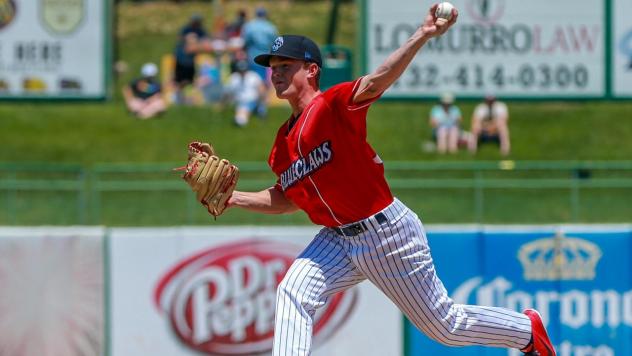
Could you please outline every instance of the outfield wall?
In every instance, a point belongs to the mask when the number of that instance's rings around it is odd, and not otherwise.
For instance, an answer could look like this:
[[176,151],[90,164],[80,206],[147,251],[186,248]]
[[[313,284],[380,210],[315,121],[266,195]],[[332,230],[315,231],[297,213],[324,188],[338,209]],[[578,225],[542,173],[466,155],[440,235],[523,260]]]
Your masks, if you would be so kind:
[[[541,313],[560,356],[581,355],[632,355],[632,231],[629,226],[590,226],[540,227],[490,227],[467,229],[448,227],[444,229],[431,229],[429,237],[437,270],[449,293],[456,302],[506,307],[518,311],[528,308],[537,308]],[[408,355],[490,355],[522,355],[515,351],[477,347],[461,349],[448,348],[431,341],[408,325],[406,331]]]
[[[295,257],[319,230],[315,227],[119,228],[83,227],[0,227],[0,353],[14,356],[47,355],[156,355],[184,356],[201,354],[228,355],[266,355],[270,353],[273,328],[274,289]],[[494,226],[429,226],[428,234],[438,273],[452,297],[458,302],[502,306],[518,310],[534,306],[541,311],[561,355],[632,355],[632,225]],[[430,340],[407,324],[398,310],[368,282],[332,298],[316,316],[314,355],[519,355],[503,349],[465,348],[446,348]]]
[[[195,351],[203,353],[229,355],[269,355],[273,340],[275,289],[293,260],[317,232],[316,228],[178,228],[174,229],[112,229],[109,238],[110,272],[111,355],[196,355]],[[374,355],[387,355],[401,352],[403,327],[400,314],[375,288],[364,282],[359,287],[336,295],[315,315],[314,336],[315,356]],[[379,336],[370,339],[367,335]]]

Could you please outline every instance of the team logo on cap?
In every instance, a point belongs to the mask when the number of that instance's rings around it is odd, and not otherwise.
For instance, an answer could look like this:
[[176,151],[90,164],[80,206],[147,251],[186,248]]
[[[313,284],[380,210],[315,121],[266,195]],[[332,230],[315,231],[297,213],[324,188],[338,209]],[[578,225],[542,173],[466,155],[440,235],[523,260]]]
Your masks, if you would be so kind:
[[276,52],[283,44],[284,43],[283,38],[284,37],[277,37],[274,42],[272,46],[272,51]]

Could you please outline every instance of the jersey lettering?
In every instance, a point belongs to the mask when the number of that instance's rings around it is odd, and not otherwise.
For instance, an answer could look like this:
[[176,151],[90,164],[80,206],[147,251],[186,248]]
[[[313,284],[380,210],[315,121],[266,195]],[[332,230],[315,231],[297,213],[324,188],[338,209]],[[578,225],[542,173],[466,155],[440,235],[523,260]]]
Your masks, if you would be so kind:
[[330,141],[325,141],[309,152],[306,157],[302,157],[292,162],[288,168],[281,174],[281,185],[284,192],[290,187],[300,180],[312,174],[319,169],[325,164],[331,161],[333,154]]
[[[338,84],[316,96],[297,118],[291,116],[279,129],[267,162],[277,177],[275,188],[284,194],[286,198],[308,214],[310,220],[316,224],[330,227],[343,225],[363,219],[380,211],[394,201],[384,175],[384,167],[367,141],[366,116],[373,99],[358,105],[352,104],[352,98],[359,81]],[[288,129],[293,120],[296,126],[292,129]]]

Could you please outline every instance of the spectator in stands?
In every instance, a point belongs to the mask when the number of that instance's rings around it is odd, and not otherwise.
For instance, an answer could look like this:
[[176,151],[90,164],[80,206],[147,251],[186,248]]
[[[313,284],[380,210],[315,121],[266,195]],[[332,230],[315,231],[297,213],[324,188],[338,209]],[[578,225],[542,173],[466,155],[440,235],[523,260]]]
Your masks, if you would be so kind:
[[440,97],[440,103],[432,108],[430,114],[430,124],[433,130],[433,138],[436,143],[438,153],[444,153],[448,152],[453,153],[457,153],[459,140],[461,133],[460,125],[462,118],[461,111],[454,103],[454,94],[446,92]]
[[234,64],[237,60],[238,52],[244,52],[244,40],[242,36],[243,28],[245,26],[247,19],[247,15],[246,10],[240,9],[237,14],[237,18],[232,22],[226,26],[223,32],[223,37],[227,43],[227,51],[230,57],[231,72],[234,72],[233,68]]
[[195,33],[198,38],[204,38],[209,36],[204,28],[203,20],[203,16],[199,14],[194,14],[190,17],[190,21],[181,28],[179,35],[179,40],[183,40],[187,34],[191,33]]
[[488,93],[485,98],[484,102],[479,104],[474,111],[471,122],[471,131],[474,138],[470,143],[470,152],[476,152],[480,144],[490,142],[498,144],[502,155],[508,155],[510,152],[510,137],[508,125],[509,118],[507,105],[496,98],[494,94]]
[[194,82],[196,72],[195,61],[195,57],[198,52],[198,48],[200,41],[209,37],[203,27],[203,20],[202,16],[198,14],[194,14],[191,18],[189,23],[181,29],[174,53],[175,58],[174,81],[176,93],[175,101],[178,103],[184,103],[183,92],[184,88]]
[[270,22],[267,17],[267,11],[262,7],[256,8],[256,17],[245,24],[242,31],[242,36],[244,40],[244,46],[247,53],[251,69],[258,73],[263,80],[267,80],[267,68],[259,65],[254,62],[254,57],[260,54],[268,52],[271,42],[272,44],[278,35],[278,31],[275,25]]
[[141,73],[141,77],[134,80],[128,85],[123,88],[123,94],[128,110],[140,119],[149,119],[165,111],[167,107],[167,105],[162,95],[161,85],[156,78],[158,73],[158,67],[153,63],[147,63],[142,66]]
[[240,60],[235,63],[235,71],[229,78],[226,87],[226,93],[231,98],[235,105],[235,111],[234,122],[239,128],[248,124],[250,116],[253,112],[261,117],[261,112],[259,108],[263,102],[266,91],[264,83],[257,73],[249,69],[249,63],[245,60]]
[[201,58],[199,62],[199,74],[197,77],[195,82],[197,87],[202,93],[205,103],[221,103],[223,95],[223,85],[221,75],[221,60],[219,56],[207,55]]
[[262,7],[258,7],[255,13],[256,15],[254,19],[247,22],[242,29],[243,44],[246,51],[250,67],[250,69],[256,72],[264,82],[266,86],[266,95],[260,106],[260,111],[264,116],[267,109],[267,91],[270,86],[269,80],[270,74],[270,69],[259,65],[254,62],[254,59],[257,55],[268,52],[270,45],[278,37],[278,31],[276,27],[268,18],[266,9]]
[[242,9],[238,9],[237,16],[235,20],[227,25],[224,31],[224,37],[228,40],[235,37],[240,37],[243,27],[246,23],[247,19],[247,15],[246,10]]

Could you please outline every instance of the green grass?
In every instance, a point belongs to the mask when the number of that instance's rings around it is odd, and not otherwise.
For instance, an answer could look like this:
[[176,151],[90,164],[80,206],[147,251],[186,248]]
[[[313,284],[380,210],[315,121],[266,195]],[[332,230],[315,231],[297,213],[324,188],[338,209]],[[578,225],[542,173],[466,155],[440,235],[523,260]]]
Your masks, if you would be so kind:
[[[153,120],[139,121],[127,114],[122,101],[116,100],[108,103],[3,103],[0,107],[0,143],[0,162],[44,161],[51,162],[76,162],[87,164],[94,162],[174,162],[181,161],[188,142],[195,139],[212,141],[219,151],[238,161],[260,161],[266,159],[278,126],[288,117],[289,109],[284,107],[272,108],[268,120],[253,120],[245,130],[233,127],[231,109],[215,110],[209,107],[173,107],[161,117]],[[627,160],[632,156],[632,122],[629,117],[632,107],[632,103],[519,103],[509,103],[511,116],[512,152],[509,158],[516,160]],[[475,157],[466,152],[445,156],[421,151],[421,141],[431,137],[426,118],[432,103],[413,103],[377,102],[369,112],[368,121],[370,141],[385,160],[493,160],[502,158],[495,146],[484,146]],[[461,105],[465,113],[471,113],[472,103]]]
[[[232,126],[232,110],[209,107],[172,107],[161,118],[140,122],[127,113],[120,96],[120,86],[135,76],[144,61],[159,61],[162,55],[173,50],[177,31],[192,13],[202,13],[211,19],[212,5],[207,2],[186,2],[179,5],[169,2],[138,4],[123,2],[118,5],[117,48],[118,59],[128,63],[128,70],[115,79],[113,101],[102,102],[1,102],[0,107],[0,162],[18,163],[31,162],[94,164],[123,162],[180,164],[185,160],[187,143],[193,140],[211,141],[221,154],[237,162],[266,160],[277,129],[289,114],[289,107],[272,107],[267,120],[253,120],[244,130]],[[632,101],[612,102],[509,102],[513,160],[629,160],[632,156]],[[95,212],[79,205],[73,193],[0,192],[0,224],[72,224],[85,221],[110,225],[136,225],[205,224],[211,220],[202,208],[187,210],[192,200],[180,192],[148,192],[106,193],[101,198],[101,209]],[[369,140],[389,166],[388,161],[475,161],[503,159],[495,146],[484,146],[475,156],[465,152],[443,156],[421,150],[421,142],[431,137],[426,117],[433,103],[426,101],[389,102],[379,100],[368,113]],[[570,221],[569,190],[496,190],[485,191],[485,210],[480,221],[492,223],[544,223]],[[395,192],[429,223],[476,222],[473,191],[465,189],[443,189],[399,190]],[[283,33],[303,33],[322,41],[326,33],[328,2],[318,1],[302,2],[267,2],[272,19]],[[628,206],[632,190],[591,190],[582,191],[578,216],[585,222],[629,222],[632,212]],[[280,224],[309,223],[304,214],[280,217],[270,217],[231,210],[220,219],[221,223]],[[353,47],[356,33],[356,8],[352,2],[342,5],[337,39],[340,44]],[[230,20],[238,7],[254,8],[255,1],[230,1],[225,12]],[[467,128],[475,102],[461,102]],[[531,176],[548,175],[534,172]],[[437,171],[436,177],[447,175]]]

